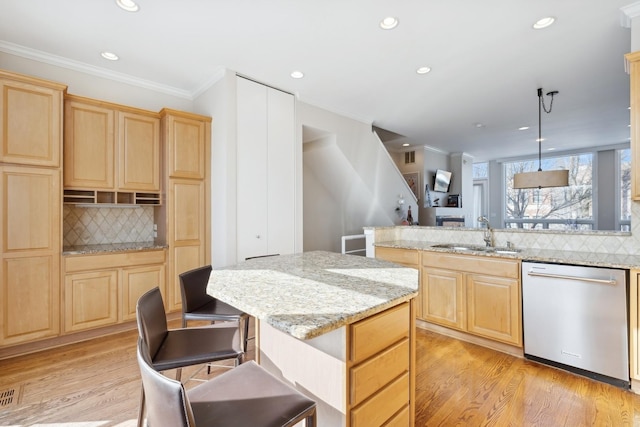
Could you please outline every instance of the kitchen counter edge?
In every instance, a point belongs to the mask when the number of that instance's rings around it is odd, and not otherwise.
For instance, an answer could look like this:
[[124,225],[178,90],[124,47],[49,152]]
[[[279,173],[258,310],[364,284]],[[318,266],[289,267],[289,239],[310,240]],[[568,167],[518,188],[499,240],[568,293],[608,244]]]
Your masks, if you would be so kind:
[[436,247],[433,245],[442,245],[444,242],[435,242],[400,240],[395,241],[389,241],[375,242],[374,247],[382,247],[404,249],[409,249],[467,255],[505,258],[528,261],[589,266],[610,268],[633,269],[640,269],[640,256],[636,255],[616,254],[591,252],[565,251],[530,248],[518,248],[519,252],[511,254],[470,250],[457,250],[453,248],[448,248]]
[[169,245],[152,242],[127,242],[129,243],[109,244],[81,245],[70,247],[64,247],[62,253],[63,256],[65,256],[99,254],[104,254],[124,252],[146,251],[167,249]]

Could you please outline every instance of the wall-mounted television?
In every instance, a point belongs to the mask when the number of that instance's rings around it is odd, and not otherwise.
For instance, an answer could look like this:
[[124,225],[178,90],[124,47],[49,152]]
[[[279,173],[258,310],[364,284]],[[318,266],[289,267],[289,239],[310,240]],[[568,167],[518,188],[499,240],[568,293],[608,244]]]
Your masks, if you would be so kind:
[[433,191],[438,192],[443,192],[445,193],[449,191],[449,189],[451,178],[451,172],[443,170],[437,169],[435,175],[434,182]]

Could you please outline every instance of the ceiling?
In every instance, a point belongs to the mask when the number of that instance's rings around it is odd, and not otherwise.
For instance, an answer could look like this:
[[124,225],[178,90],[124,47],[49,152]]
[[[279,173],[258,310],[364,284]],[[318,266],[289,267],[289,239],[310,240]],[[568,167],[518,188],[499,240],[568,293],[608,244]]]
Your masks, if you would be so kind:
[[[559,91],[550,114],[542,114],[543,149],[561,150],[629,142],[629,79],[624,67],[623,55],[631,50],[631,29],[623,26],[620,8],[631,4],[631,0],[402,0],[267,0],[137,0],[141,10],[132,14],[117,7],[114,0],[7,0],[0,2],[0,51],[52,61],[83,69],[106,71],[114,76],[188,98],[196,97],[217,79],[225,68],[295,94],[300,101],[372,124],[404,138],[384,138],[391,148],[403,141],[447,152],[466,152],[478,161],[537,153],[538,113],[537,88]],[[545,16],[554,16],[557,22],[543,30],[532,30],[532,23]],[[397,17],[400,23],[394,30],[382,30],[377,24],[388,15]],[[101,58],[101,50],[117,52],[121,60],[112,63]],[[415,73],[419,66],[430,66],[432,72],[422,75]],[[290,72],[300,69],[306,77],[292,80]],[[518,131],[520,126],[530,126],[530,130]]]

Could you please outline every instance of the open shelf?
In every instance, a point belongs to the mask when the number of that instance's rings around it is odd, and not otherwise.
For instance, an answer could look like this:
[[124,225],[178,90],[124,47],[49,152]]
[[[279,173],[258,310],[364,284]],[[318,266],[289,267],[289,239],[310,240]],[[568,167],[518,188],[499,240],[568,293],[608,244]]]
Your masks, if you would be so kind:
[[64,189],[63,196],[63,202],[66,204],[85,204],[106,205],[147,205],[156,206],[161,205],[161,193],[135,192],[106,191],[98,190],[90,190]]

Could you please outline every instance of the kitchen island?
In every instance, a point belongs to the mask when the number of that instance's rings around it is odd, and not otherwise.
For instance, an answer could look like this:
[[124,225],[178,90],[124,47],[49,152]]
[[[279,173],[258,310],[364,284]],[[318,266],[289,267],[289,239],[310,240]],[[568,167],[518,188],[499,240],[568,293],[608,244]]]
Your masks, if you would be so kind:
[[258,258],[212,272],[207,289],[209,294],[256,317],[256,359],[266,369],[289,382],[318,402],[318,426],[338,426],[413,425],[415,388],[415,320],[413,303],[418,291],[418,271],[385,261],[356,256],[317,251],[298,254]]

